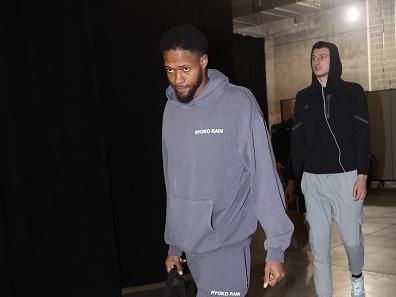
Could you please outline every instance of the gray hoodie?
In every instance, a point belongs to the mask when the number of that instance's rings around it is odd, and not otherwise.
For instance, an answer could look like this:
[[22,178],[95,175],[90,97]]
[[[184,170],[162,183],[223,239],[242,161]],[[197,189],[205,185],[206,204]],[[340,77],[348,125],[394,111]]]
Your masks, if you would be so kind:
[[218,71],[209,69],[208,73],[209,81],[201,93],[188,104],[179,103],[174,90],[170,85],[166,92],[168,99],[164,112],[162,136],[164,172],[167,195],[167,204],[165,234],[165,240],[169,246],[169,255],[181,255],[182,251],[195,254],[207,253],[232,244],[249,244],[251,235],[256,231],[258,219],[266,234],[264,245],[267,252],[267,260],[283,261],[284,251],[289,245],[294,226],[285,213],[283,191],[280,181],[275,169],[274,159],[265,122],[255,99],[250,90],[229,83],[228,78]]

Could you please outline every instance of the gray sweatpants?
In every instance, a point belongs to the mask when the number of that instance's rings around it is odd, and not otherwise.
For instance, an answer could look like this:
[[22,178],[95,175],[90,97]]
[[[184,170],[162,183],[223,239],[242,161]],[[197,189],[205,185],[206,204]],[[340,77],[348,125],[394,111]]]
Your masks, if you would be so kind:
[[246,246],[246,242],[243,246],[239,245],[222,248],[216,251],[205,254],[195,255],[186,253],[187,263],[198,290],[197,297],[232,296],[242,297],[246,295],[248,289],[250,276],[250,246]]
[[358,274],[362,272],[364,261],[364,255],[363,236],[361,231],[363,200],[354,201],[352,196],[353,186],[357,176],[357,171],[350,171],[345,173],[329,174],[313,174],[304,172],[301,183],[301,188],[305,198],[307,213],[307,218],[310,228],[310,243],[314,260],[313,264],[314,268],[314,281],[317,295],[320,297],[332,297],[332,276],[330,260],[330,248],[331,226],[333,218],[337,224],[339,232],[348,258],[349,269],[352,274]]

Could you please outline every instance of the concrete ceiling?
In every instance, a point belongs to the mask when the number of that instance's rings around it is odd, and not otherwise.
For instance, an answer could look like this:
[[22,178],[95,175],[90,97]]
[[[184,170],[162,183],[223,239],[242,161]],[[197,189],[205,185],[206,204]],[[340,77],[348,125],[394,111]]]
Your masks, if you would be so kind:
[[259,25],[263,23],[275,21],[284,18],[293,17],[297,19],[303,15],[316,12],[322,9],[327,9],[343,5],[354,2],[363,1],[365,0],[232,0],[233,22],[235,28]]

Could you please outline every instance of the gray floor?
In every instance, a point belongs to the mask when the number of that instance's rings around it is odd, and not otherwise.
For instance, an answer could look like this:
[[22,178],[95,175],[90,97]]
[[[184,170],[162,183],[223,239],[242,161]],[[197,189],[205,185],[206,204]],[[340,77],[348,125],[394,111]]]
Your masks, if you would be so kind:
[[[364,219],[363,232],[365,236],[365,264],[364,269],[366,293],[366,297],[396,297],[396,187],[392,186],[380,189],[374,188],[370,190],[364,205]],[[265,254],[262,247],[264,236],[262,230],[258,229],[253,238],[252,247],[252,269],[251,282],[248,297],[315,297],[312,274],[312,257],[308,243],[305,247],[290,248],[286,254],[286,261],[287,275],[275,288],[262,289],[262,277]],[[331,249],[334,293],[333,297],[350,297],[350,282],[346,255],[338,234],[337,226],[333,224]],[[148,286],[123,289],[124,297],[141,296],[161,296],[163,283]],[[297,237],[297,244],[302,242]]]
[[[364,205],[364,217],[363,232],[365,236],[365,264],[364,269],[366,293],[366,297],[396,297],[396,188],[371,189]],[[262,274],[264,253],[261,248],[264,235],[262,231],[258,230],[253,239],[253,253],[252,280],[248,297],[270,297],[274,296],[291,297],[315,297],[312,274],[312,257],[308,243],[304,249],[289,249],[286,254],[287,276],[277,287],[262,289]],[[345,252],[338,234],[337,227],[334,223],[332,230],[332,239],[331,248],[334,293],[333,297],[345,297],[350,296],[350,276]]]

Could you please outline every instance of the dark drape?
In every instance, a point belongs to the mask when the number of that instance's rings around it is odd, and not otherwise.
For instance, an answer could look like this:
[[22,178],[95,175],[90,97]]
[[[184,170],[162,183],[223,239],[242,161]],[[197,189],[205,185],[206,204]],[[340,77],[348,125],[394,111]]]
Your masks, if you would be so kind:
[[96,55],[104,57],[108,51],[105,42],[108,37],[103,34],[100,40],[93,40],[96,30],[103,31],[96,22],[97,15],[103,16],[106,7],[83,1],[49,1],[12,1],[3,13],[7,13],[7,21],[2,28],[2,43],[7,84],[7,95],[1,97],[0,194],[1,217],[0,240],[2,265],[3,274],[0,296],[119,296],[119,275],[110,192],[110,182],[105,151],[101,81],[108,63],[97,59]]
[[262,110],[265,119],[268,124],[268,110],[267,99],[266,82],[265,59],[264,38],[257,38],[249,36],[244,36],[237,34],[233,34],[234,67],[234,75],[235,83],[246,87],[250,89],[256,98]]
[[194,23],[208,35],[210,44],[210,67],[218,68],[232,78],[232,41],[231,2],[204,0],[143,2],[131,1],[38,1],[18,0],[6,5],[7,20],[0,28],[4,43],[0,48],[1,58],[0,77],[5,85],[0,91],[0,296],[118,296],[120,287],[164,280],[163,262],[167,249],[163,241],[163,233],[166,201],[162,170],[161,147],[161,132],[162,112],[166,100],[164,92],[167,85],[158,44],[161,33],[173,25],[184,23]]

